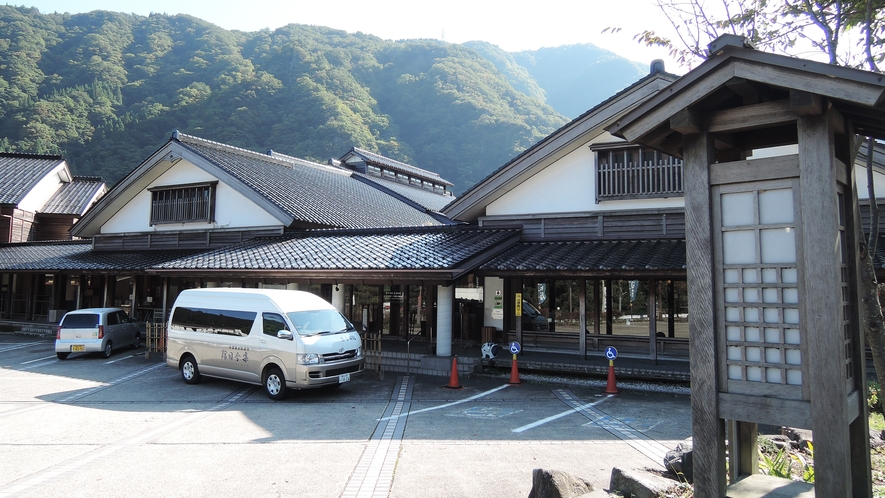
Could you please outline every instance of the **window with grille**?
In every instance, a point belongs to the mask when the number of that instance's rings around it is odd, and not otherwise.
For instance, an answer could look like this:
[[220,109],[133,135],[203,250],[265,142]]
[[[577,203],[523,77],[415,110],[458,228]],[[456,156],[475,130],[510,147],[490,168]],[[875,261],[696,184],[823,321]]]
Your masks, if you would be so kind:
[[148,189],[151,193],[151,212],[150,221],[151,225],[158,224],[194,222],[203,222],[208,223],[214,221],[215,190],[217,182],[185,185],[170,187],[163,187]]
[[606,200],[684,196],[683,179],[683,163],[681,159],[647,148],[631,147],[623,148],[596,150],[597,160],[597,201]]

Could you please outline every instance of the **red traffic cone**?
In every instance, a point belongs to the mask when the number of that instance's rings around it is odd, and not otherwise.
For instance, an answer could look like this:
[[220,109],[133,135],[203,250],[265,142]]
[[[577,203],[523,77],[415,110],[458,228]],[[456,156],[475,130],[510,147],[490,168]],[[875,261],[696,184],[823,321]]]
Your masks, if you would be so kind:
[[521,381],[519,377],[518,368],[518,364],[516,355],[514,353],[513,358],[511,365],[511,375],[508,384],[521,384]]
[[616,384],[614,369],[614,362],[610,359],[609,365],[608,378],[607,382],[607,386],[604,392],[606,394],[614,395],[619,393]]
[[459,385],[457,366],[457,357],[454,357],[452,363],[452,367],[449,384],[443,387],[451,389],[460,389],[464,386]]

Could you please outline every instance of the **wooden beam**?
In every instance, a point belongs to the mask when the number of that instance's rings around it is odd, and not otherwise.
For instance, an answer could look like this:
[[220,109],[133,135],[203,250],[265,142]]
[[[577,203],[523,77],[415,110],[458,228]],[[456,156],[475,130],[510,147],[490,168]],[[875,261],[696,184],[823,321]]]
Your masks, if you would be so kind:
[[823,103],[821,98],[819,95],[797,90],[790,90],[790,95],[789,99],[790,109],[798,115],[801,116],[822,114],[823,110]]
[[708,131],[712,133],[741,131],[760,128],[787,123],[795,121],[797,116],[790,108],[790,100],[775,101],[712,112],[707,116]]
[[883,94],[882,86],[839,78],[823,77],[819,74],[787,68],[774,68],[768,64],[744,60],[740,60],[733,63],[734,76],[759,81],[764,81],[766,84],[803,91],[822,96],[834,98],[871,107],[876,106]]
[[670,128],[683,134],[684,135],[700,133],[703,128],[703,116],[699,113],[691,108],[685,108],[678,112],[670,118]]
[[726,87],[742,98],[744,105],[749,105],[759,103],[760,99],[760,92],[753,82],[750,82],[743,78],[735,78],[726,83]]

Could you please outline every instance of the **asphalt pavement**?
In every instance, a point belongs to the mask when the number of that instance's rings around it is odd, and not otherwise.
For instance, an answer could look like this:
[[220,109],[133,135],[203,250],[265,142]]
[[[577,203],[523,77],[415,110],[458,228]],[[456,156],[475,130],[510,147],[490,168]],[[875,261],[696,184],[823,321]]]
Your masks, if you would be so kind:
[[185,385],[177,370],[166,366],[159,354],[145,360],[143,349],[118,351],[109,359],[79,354],[61,362],[55,357],[52,339],[0,334],[0,496],[183,496],[430,497],[527,497],[533,468],[559,469],[591,481],[598,488],[607,489],[612,467],[661,469],[663,454],[690,435],[690,404],[688,394],[621,386],[618,396],[605,395],[599,385],[534,377],[514,386],[498,375],[475,375],[461,380],[461,389],[449,389],[447,378],[389,373],[379,377],[372,372],[337,389],[296,391],[281,403],[268,400],[259,387],[211,378],[198,385]]

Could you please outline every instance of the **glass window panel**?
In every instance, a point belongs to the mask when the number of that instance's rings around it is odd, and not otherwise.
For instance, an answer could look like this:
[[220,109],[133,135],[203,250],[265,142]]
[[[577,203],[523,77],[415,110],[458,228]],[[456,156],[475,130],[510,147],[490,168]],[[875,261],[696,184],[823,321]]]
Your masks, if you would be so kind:
[[747,367],[747,380],[750,381],[762,382],[762,368],[758,367]]
[[784,323],[795,324],[799,324],[799,313],[798,309],[786,308],[788,309],[784,309]]
[[762,263],[770,264],[773,263],[796,263],[795,231],[788,229],[766,229],[760,231],[761,259]]
[[778,189],[776,190],[763,191],[759,193],[759,212],[760,224],[783,224],[794,222],[793,211],[793,194],[792,189]]
[[738,269],[726,269],[724,273],[724,279],[725,283],[730,284],[740,283],[740,278],[739,280],[740,273]]
[[794,284],[798,283],[797,272],[797,268],[784,268],[781,273],[782,277],[781,282],[788,284]]
[[763,288],[763,302],[768,303],[779,303],[780,301],[778,294],[777,288]]
[[740,302],[740,289],[736,288],[725,288],[725,302],[736,303]]
[[776,348],[765,348],[765,361],[768,363],[781,363],[781,354],[780,349]]
[[782,370],[778,368],[766,368],[766,382],[780,384],[782,377]]
[[781,323],[780,314],[778,308],[764,308],[763,312],[764,318],[764,323]]
[[727,336],[727,341],[742,341],[741,332],[741,328],[739,327],[730,326],[726,328]]
[[723,233],[723,262],[728,265],[735,264],[739,264],[743,265],[756,263],[756,244],[755,231],[748,230],[742,231],[732,231]]
[[730,193],[721,195],[722,219],[722,226],[728,227],[732,226],[755,225],[755,217],[754,200],[755,194],[752,192],[742,192],[738,193]]
[[777,283],[779,282],[777,269],[772,268],[762,269],[762,279],[763,283]]
[[780,334],[780,330],[776,328],[766,328],[764,332],[765,338],[765,342],[770,343],[781,343]]
[[786,329],[784,332],[784,342],[787,344],[792,344],[796,345],[800,344],[801,336],[799,329]]
[[759,308],[744,308],[744,321],[749,322],[760,322]]
[[742,349],[744,348],[738,347],[728,347],[727,355],[729,360],[738,360],[738,361],[742,359]]
[[791,304],[798,304],[799,299],[798,296],[798,289],[794,288],[784,288],[783,291],[783,302]]
[[802,385],[802,375],[800,370],[792,369],[786,370],[787,378],[787,384],[792,385]]
[[743,294],[744,294],[743,298],[745,303],[754,303],[759,302],[759,294],[758,289],[754,288],[745,288]]
[[760,329],[756,327],[746,327],[745,332],[746,342],[761,342],[761,336]]
[[741,308],[727,307],[726,310],[726,321],[733,322],[738,322],[742,321],[741,314]]
[[752,268],[742,269],[743,279],[743,283],[757,283],[757,270]]
[[745,350],[746,357],[746,361],[757,362],[762,362],[762,348],[756,347],[747,347]]
[[737,365],[729,365],[728,370],[728,378],[732,380],[742,380],[742,368]]
[[801,352],[797,349],[786,349],[785,352],[785,359],[787,364],[796,365],[801,365]]

